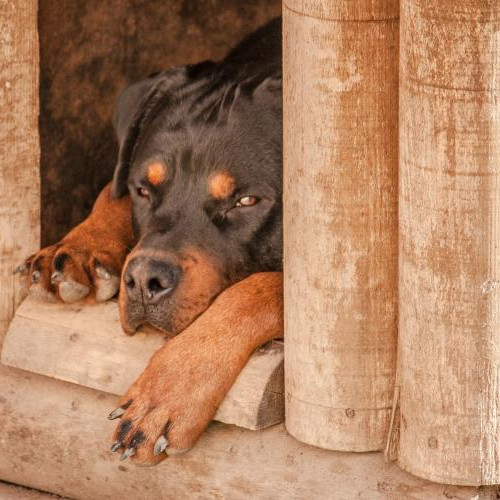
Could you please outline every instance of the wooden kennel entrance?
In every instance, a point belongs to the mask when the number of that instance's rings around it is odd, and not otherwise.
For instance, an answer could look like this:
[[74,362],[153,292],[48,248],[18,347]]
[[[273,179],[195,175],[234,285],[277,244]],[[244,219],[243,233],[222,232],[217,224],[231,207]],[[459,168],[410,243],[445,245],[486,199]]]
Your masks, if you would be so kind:
[[[285,274],[286,315],[285,370],[286,422],[258,432],[214,422],[191,453],[146,470],[119,463],[105,449],[112,426],[105,417],[121,388],[110,388],[106,363],[78,377],[69,367],[50,361],[50,341],[60,354],[74,352],[83,323],[66,323],[64,343],[57,345],[49,318],[22,305],[4,343],[0,373],[0,479],[78,498],[115,498],[126,493],[141,498],[495,498],[500,478],[498,400],[500,272],[499,228],[500,116],[500,6],[494,0],[401,0],[318,1],[290,0],[283,5],[284,35]],[[57,164],[77,164],[81,155],[94,160],[113,156],[84,137],[72,144],[59,144],[66,136],[79,137],[75,122],[81,114],[97,130],[109,119],[104,108],[94,115],[87,110],[85,90],[106,102],[116,89],[107,87],[105,64],[131,70],[112,84],[117,86],[144,68],[128,67],[142,56],[135,43],[149,45],[145,31],[160,18],[186,22],[184,32],[218,56],[229,42],[216,39],[223,25],[247,30],[279,11],[279,5],[255,1],[253,18],[236,2],[162,2],[167,10],[155,11],[154,1],[83,2],[77,7],[52,1],[0,2],[0,343],[25,292],[12,268],[40,246],[40,227],[45,225],[44,239],[56,238],[83,214],[71,212],[71,204],[99,189],[101,166],[89,166],[90,188],[71,187],[72,176],[60,178]],[[112,59],[115,52],[74,62],[71,50],[60,57],[49,49],[48,20],[60,18],[76,25],[52,25],[54,39],[78,33],[77,44],[90,52],[122,40],[126,57],[122,66]],[[75,76],[80,91],[67,92],[64,64],[76,64]],[[211,38],[202,38],[208,8],[219,9]],[[89,42],[86,29],[104,23]],[[59,94],[69,98],[50,110]],[[66,199],[52,208],[45,200]],[[153,24],[141,25],[145,12]],[[113,318],[105,310],[102,325]],[[100,358],[95,338],[95,360]]]

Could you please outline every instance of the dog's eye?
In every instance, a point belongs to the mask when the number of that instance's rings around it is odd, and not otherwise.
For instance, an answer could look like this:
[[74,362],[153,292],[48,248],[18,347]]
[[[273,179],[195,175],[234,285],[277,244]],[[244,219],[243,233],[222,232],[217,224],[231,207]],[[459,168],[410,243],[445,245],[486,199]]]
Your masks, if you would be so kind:
[[259,199],[253,196],[244,196],[237,201],[235,206],[238,207],[248,207],[253,206],[258,203]]
[[137,189],[137,192],[139,196],[145,198],[149,198],[150,196],[149,190],[143,187],[141,187]]

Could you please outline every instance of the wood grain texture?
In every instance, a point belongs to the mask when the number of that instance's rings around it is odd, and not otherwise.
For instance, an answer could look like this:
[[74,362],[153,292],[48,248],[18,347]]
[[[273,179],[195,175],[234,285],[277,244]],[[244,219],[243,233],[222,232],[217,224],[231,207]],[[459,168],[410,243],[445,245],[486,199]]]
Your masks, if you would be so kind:
[[39,248],[39,154],[38,121],[39,100],[38,95],[38,67],[37,0],[22,0],[15,2],[0,0],[0,204],[0,347],[9,322],[22,298],[23,290],[19,276],[13,276],[13,269],[27,256]]
[[423,477],[445,483],[478,485],[500,483],[500,348],[500,5],[497,1],[402,0],[401,19],[400,148],[400,337],[399,360],[401,413],[399,463],[405,469]]
[[22,487],[8,483],[0,482],[0,498],[3,500],[69,500],[69,499],[58,496],[48,493],[42,492],[38,490]]
[[360,16],[357,8],[370,2],[302,2],[303,5],[329,6],[329,20],[299,13],[284,7],[284,124],[285,322],[286,426],[291,434],[304,442],[331,449],[351,451],[368,451],[383,449],[390,417],[396,360],[397,246],[397,164],[398,34],[397,9],[394,5],[388,20],[368,22],[372,11],[365,11],[366,21],[352,22]]
[[[1,361],[5,365],[51,377],[119,396],[125,393],[129,387],[144,369],[153,353],[165,343],[163,336],[157,332],[141,332],[131,337],[125,335],[121,328],[117,304],[112,302],[87,306],[40,302],[28,297],[17,310],[6,336]],[[277,340],[258,349],[249,360],[230,390],[215,416],[216,420],[254,430],[260,429],[282,422],[284,418],[283,345]]]
[[324,20],[328,20],[344,22],[365,22],[396,20],[398,19],[399,0],[330,0],[326,1],[322,0],[287,0],[283,2],[283,8],[294,11],[299,14]]
[[0,405],[0,420],[2,424],[0,447],[0,477],[5,480],[54,492],[71,498],[104,500],[121,498],[125,495],[142,500],[165,499],[194,499],[225,498],[233,500],[306,499],[381,499],[444,500],[452,498],[463,500],[479,499],[475,488],[437,485],[410,475],[393,464],[386,464],[379,453],[355,454],[339,453],[322,450],[300,443],[287,434],[282,425],[256,432],[218,423],[212,423],[193,450],[186,455],[167,459],[158,466],[143,468],[124,462],[108,451],[108,440],[115,424],[106,420],[106,413],[116,398],[108,394],[41,376],[0,366],[0,384],[5,394]]

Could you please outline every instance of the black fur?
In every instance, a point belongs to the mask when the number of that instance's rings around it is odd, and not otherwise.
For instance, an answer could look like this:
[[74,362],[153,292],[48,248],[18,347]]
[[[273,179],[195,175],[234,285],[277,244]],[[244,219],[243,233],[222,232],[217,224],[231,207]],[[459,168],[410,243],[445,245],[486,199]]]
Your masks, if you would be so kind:
[[[177,254],[187,247],[198,247],[216,259],[229,284],[254,272],[282,269],[282,106],[281,79],[281,18],[272,21],[245,39],[219,63],[209,62],[174,68],[152,76],[126,89],[119,98],[115,120],[120,149],[112,187],[112,195],[119,198],[129,192],[132,198],[134,228],[144,247],[161,248]],[[221,170],[229,172],[236,180],[237,191],[228,200],[216,200],[208,194],[207,186],[210,175]],[[157,187],[148,184],[145,168],[154,160],[168,165],[170,175],[169,182]],[[246,195],[257,197],[261,201],[252,207],[236,208],[237,200]],[[139,197],[138,191],[143,186],[152,194],[150,200]]]

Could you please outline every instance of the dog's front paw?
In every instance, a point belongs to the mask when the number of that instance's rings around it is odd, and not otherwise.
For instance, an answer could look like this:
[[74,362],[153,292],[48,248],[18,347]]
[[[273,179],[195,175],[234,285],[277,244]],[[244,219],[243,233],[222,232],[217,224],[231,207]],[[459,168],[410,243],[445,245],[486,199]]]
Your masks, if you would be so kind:
[[224,383],[225,375],[217,370],[206,356],[201,355],[197,346],[184,341],[180,335],[169,342],[154,355],[146,369],[121,399],[116,409],[109,414],[109,419],[122,418],[115,431],[111,451],[120,452],[122,459],[131,457],[135,463],[146,465],[156,464],[166,457],[186,452],[191,448],[213,417],[217,408],[232,382]]
[[121,270],[127,254],[134,244],[135,238],[132,230],[130,200],[128,196],[118,199],[112,199],[109,184],[100,194],[89,217],[71,231],[57,244],[44,248],[27,259],[15,271],[27,276],[27,285],[30,294],[48,300],[60,299],[64,302],[71,303],[87,298],[100,302],[110,299],[115,295],[118,289]]
[[282,273],[257,273],[230,287],[220,294],[206,312],[201,315],[183,332],[169,341],[154,354],[145,370],[118,403],[118,407],[108,415],[110,419],[122,418],[114,433],[112,451],[121,451],[123,458],[131,457],[139,464],[155,464],[167,456],[185,452],[193,446],[210,421],[253,351],[260,345],[283,334]]
[[67,242],[63,241],[57,244],[44,248],[27,259],[22,265],[18,267],[17,271],[27,276],[27,284],[30,295],[47,300],[55,300],[59,299],[67,303],[72,303],[87,298],[92,298],[99,302],[108,300],[116,294],[119,286],[119,277],[122,258],[117,259],[114,255],[101,250],[90,242],[76,240]]

